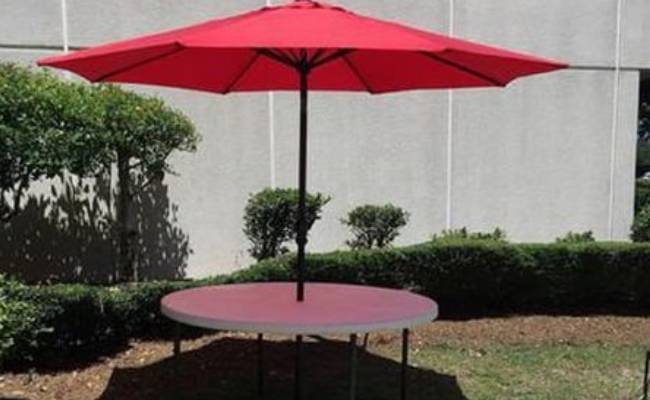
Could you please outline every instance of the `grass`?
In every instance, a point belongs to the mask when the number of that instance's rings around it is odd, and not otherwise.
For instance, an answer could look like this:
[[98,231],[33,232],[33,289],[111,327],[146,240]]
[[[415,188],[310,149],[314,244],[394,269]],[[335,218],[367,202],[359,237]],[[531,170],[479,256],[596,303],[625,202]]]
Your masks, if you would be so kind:
[[[502,345],[479,348],[470,348],[439,346],[429,346],[414,351],[413,362],[422,368],[434,370],[445,375],[455,376],[464,397],[473,400],[540,400],[544,399],[563,400],[588,399],[619,400],[640,399],[645,352],[644,348],[633,346],[611,346],[604,344],[576,345],[564,344],[547,344],[534,346]],[[442,396],[436,398],[454,400],[458,398]]]

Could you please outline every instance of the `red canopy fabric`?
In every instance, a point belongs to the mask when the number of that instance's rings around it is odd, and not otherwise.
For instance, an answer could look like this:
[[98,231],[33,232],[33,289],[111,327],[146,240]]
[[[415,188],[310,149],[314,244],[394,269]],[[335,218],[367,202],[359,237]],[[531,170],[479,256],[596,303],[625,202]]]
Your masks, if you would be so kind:
[[340,7],[312,1],[298,1],[285,5],[268,7],[229,18],[213,20],[189,27],[104,45],[70,54],[40,60],[38,64],[72,71],[92,81],[136,83],[178,87],[220,93],[240,91],[293,90],[300,89],[300,77],[295,68],[304,55],[310,66],[309,90],[363,91],[378,93],[406,90],[496,86],[504,86],[515,78],[565,68],[566,64],[419,30],[395,23],[362,16]]

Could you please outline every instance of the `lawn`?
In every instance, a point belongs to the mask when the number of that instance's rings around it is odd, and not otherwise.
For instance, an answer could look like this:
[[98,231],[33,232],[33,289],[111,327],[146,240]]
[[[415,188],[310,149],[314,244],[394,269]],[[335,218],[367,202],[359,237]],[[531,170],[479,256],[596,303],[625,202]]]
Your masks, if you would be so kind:
[[[640,398],[645,351],[650,347],[650,319],[626,317],[546,317],[541,316],[461,321],[441,321],[413,331],[411,349],[410,398],[450,400],[535,399],[572,400],[577,399],[636,400]],[[107,357],[86,363],[74,362],[75,356],[61,361],[49,371],[1,375],[0,380],[0,399],[67,400],[112,399],[173,399],[175,382],[179,382],[186,399],[246,399],[255,397],[255,343],[250,336],[218,333],[184,341],[179,376],[174,373],[170,344],[163,341],[137,341]],[[348,347],[343,338],[309,338],[305,348],[306,399],[346,399]],[[359,399],[396,399],[398,394],[400,340],[398,333],[371,334],[367,350],[360,353]],[[267,370],[267,399],[291,399],[293,346],[285,337],[271,337],[264,351]]]
[[638,399],[640,394],[640,383],[642,378],[643,348],[639,346],[625,346],[556,344],[531,346],[525,345],[482,347],[435,346],[423,348],[414,359],[416,363],[446,375],[455,376],[464,397],[438,391],[441,396],[428,398],[485,400],[502,399],[540,400],[545,399],[563,400],[586,399]]

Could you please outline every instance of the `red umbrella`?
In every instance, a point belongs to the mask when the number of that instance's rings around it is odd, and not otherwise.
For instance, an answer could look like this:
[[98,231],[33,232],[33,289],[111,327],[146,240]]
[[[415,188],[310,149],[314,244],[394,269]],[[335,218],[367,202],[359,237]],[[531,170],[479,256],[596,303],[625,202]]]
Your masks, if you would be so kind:
[[297,299],[302,302],[304,295],[304,263],[306,236],[305,207],[307,144],[307,90],[365,91],[374,94],[406,90],[502,86],[519,77],[566,68],[566,64],[458,39],[360,15],[337,6],[303,0],[280,6],[266,7],[234,17],[214,20],[184,28],[100,46],[66,55],[41,59],[38,64],[70,70],[94,82],[124,82],[178,87],[226,94],[239,91],[300,90],[300,150],[299,173],[298,271]]

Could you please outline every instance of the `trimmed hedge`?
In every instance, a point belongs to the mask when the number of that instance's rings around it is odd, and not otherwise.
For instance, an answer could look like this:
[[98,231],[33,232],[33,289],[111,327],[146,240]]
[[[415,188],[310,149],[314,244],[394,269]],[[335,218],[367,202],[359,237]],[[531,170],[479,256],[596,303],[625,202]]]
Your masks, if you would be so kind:
[[[569,313],[596,312],[650,314],[650,245],[626,243],[514,244],[490,241],[459,240],[450,242],[432,242],[408,247],[377,250],[340,251],[324,254],[315,254],[308,257],[308,279],[312,281],[355,283],[397,288],[407,288],[434,298],[439,303],[442,317],[538,312]],[[170,332],[170,322],[159,314],[159,300],[167,293],[196,286],[256,281],[293,281],[295,260],[293,254],[276,258],[263,261],[247,269],[228,275],[203,280],[180,282],[155,282],[108,287],[84,285],[27,286],[0,278],[0,363],[33,365],[88,348],[96,352],[105,345],[122,343],[130,338],[145,337],[163,337]]]
[[96,346],[119,344],[130,338],[163,337],[171,332],[171,322],[159,313],[160,301],[165,294],[203,284],[220,284],[219,278],[192,282],[154,282],[107,287],[75,284],[59,284],[48,286],[27,286],[0,277],[0,328],[0,337],[3,341],[0,351],[0,366],[4,364],[20,366],[37,364],[81,353],[78,351],[88,349],[91,356],[99,350]]
[[[463,241],[440,243],[433,242],[408,247],[367,251],[342,251],[308,256],[308,280],[356,283],[410,289],[434,298],[439,303],[442,315],[451,317],[460,314],[478,314],[543,312],[564,313],[603,312],[650,312],[650,245],[629,243],[607,243],[510,244],[491,241]],[[293,280],[292,266],[294,262],[293,256],[286,256],[262,262],[238,274],[247,281]]]

